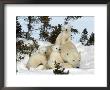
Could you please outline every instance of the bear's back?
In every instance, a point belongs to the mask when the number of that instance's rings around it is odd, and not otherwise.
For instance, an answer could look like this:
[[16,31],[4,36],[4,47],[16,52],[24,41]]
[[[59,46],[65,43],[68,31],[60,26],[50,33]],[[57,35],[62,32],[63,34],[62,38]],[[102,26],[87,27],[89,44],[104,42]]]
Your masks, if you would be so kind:
[[28,63],[29,63],[30,66],[36,67],[36,65],[42,63],[42,60],[46,61],[46,59],[45,55],[41,54],[35,54],[31,56]]
[[62,45],[61,46],[61,52],[64,52],[72,49],[76,52],[78,52],[76,46],[70,41]]

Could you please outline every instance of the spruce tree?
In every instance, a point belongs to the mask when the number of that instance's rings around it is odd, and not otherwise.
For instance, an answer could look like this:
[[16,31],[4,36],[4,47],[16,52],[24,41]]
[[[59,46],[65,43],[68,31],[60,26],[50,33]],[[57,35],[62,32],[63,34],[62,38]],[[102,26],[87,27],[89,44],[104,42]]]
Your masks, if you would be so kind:
[[61,27],[62,27],[59,23],[58,26],[53,26],[53,30],[50,34],[49,41],[50,42],[53,44],[55,43],[57,37],[61,32]]
[[[24,19],[28,24],[27,24],[28,31],[27,31],[25,36],[26,36],[26,39],[28,39],[28,40],[31,39],[31,32],[33,31],[33,28],[35,30],[33,26],[40,21],[39,19],[38,16],[26,16],[26,17],[24,17]],[[34,25],[33,25],[34,24]]]
[[83,44],[81,45],[86,45],[88,38],[88,32],[86,28],[85,28],[82,33],[82,35],[80,39],[80,42]]
[[49,22],[51,18],[48,17],[50,16],[39,16],[39,19],[42,24],[41,29],[40,27],[40,32],[39,36],[40,34],[40,39],[47,41],[49,40],[49,33],[48,28],[51,28],[51,24],[50,26]]
[[72,20],[76,20],[82,17],[83,16],[68,16],[64,19],[67,21]]
[[94,33],[92,32],[88,40],[87,45],[94,45]]
[[55,65],[55,69],[53,71],[54,74],[61,74],[59,75],[64,74],[69,74],[69,69],[66,73],[65,70],[65,68],[62,68],[62,67],[59,62],[58,64],[55,60],[55,64],[53,65]]
[[22,36],[22,32],[21,29],[22,31],[21,26],[18,20],[18,15],[16,18],[16,38],[21,38]]

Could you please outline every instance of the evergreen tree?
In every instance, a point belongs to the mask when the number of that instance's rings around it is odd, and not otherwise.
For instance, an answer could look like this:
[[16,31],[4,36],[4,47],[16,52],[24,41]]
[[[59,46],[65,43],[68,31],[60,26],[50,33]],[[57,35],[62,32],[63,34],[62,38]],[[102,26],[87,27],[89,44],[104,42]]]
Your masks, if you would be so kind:
[[26,33],[26,39],[29,39],[27,40],[31,39],[31,33],[33,30],[33,26],[35,26],[31,24],[35,23],[34,24],[39,22],[39,20],[38,16],[26,16],[28,17],[24,17],[24,20],[29,23],[27,25],[28,31]]
[[85,28],[82,33],[82,35],[80,39],[80,42],[84,45],[86,45],[88,38],[88,32],[86,28]]
[[65,68],[62,68],[62,65],[61,67],[59,62],[58,64],[55,60],[55,64],[53,65],[55,65],[55,69],[53,71],[54,74],[61,74],[59,75],[64,74],[69,74],[69,69],[66,73],[65,70]]
[[87,42],[87,45],[94,45],[94,33],[92,32]]
[[76,20],[82,17],[83,16],[68,16],[64,19],[67,21],[72,20]]
[[26,37],[29,41],[31,34],[30,36],[30,32],[32,28],[32,24],[33,20],[32,22],[33,18],[32,20],[33,16],[28,16],[27,19],[28,17],[28,22],[27,26],[28,28],[28,32],[26,33]]
[[21,26],[18,20],[18,15],[16,18],[16,38],[21,38],[22,36],[22,32],[21,29],[22,31]]
[[40,39],[42,39],[43,41],[43,39],[47,41],[48,41],[49,37],[49,33],[48,28],[51,28],[51,24],[50,26],[49,22],[51,18],[48,17],[50,16],[39,16],[39,19],[42,24],[43,24],[40,29],[40,33],[39,36],[40,34]]
[[61,27],[62,27],[59,23],[58,26],[53,26],[53,28],[52,26],[53,30],[50,34],[49,41],[50,42],[53,44],[55,43],[57,37],[61,32]]
[[78,34],[78,30],[73,28],[71,28],[71,32],[75,33],[73,34]]

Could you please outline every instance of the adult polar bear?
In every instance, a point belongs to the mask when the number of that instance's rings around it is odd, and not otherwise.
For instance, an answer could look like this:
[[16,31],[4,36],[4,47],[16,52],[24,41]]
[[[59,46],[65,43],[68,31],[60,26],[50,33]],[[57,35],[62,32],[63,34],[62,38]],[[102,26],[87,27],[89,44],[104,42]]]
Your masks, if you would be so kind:
[[62,32],[60,33],[56,39],[56,40],[55,44],[60,45],[67,43],[66,42],[71,40],[71,26],[67,25],[64,25],[62,28]]
[[80,54],[77,50],[77,49],[73,43],[69,41],[65,43],[66,44],[61,45],[60,49],[61,47],[61,56],[64,61],[65,62],[70,63],[68,64],[72,65],[73,68],[79,67],[80,66],[80,62],[81,58]]
[[58,36],[56,40],[56,43],[54,44],[60,45],[61,51],[61,56],[64,61],[65,62],[66,62],[64,67],[66,67],[66,65],[69,65],[71,68],[71,66],[75,68],[75,67],[79,67],[80,63],[80,61],[81,57],[79,52],[78,52],[76,47],[75,46],[71,41],[71,27],[67,25],[65,25],[62,27],[62,31]]

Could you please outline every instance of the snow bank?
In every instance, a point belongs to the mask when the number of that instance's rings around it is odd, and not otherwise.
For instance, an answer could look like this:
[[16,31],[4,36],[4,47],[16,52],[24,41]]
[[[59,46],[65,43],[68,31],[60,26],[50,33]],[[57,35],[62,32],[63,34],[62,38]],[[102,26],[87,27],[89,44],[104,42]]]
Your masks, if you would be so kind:
[[92,68],[93,70],[94,66],[94,46],[93,45],[89,46],[84,46],[79,43],[80,44],[76,44],[76,46],[79,52],[81,52],[81,57],[80,68],[85,68],[88,69],[86,68],[91,69]]
[[53,45],[49,42],[45,41],[38,41],[38,45],[42,46],[40,47],[44,46],[48,46]]
[[17,62],[17,68],[18,72],[23,70],[27,70],[26,65],[29,59],[29,55],[25,54],[22,54],[24,58],[25,59],[21,59],[21,60]]

